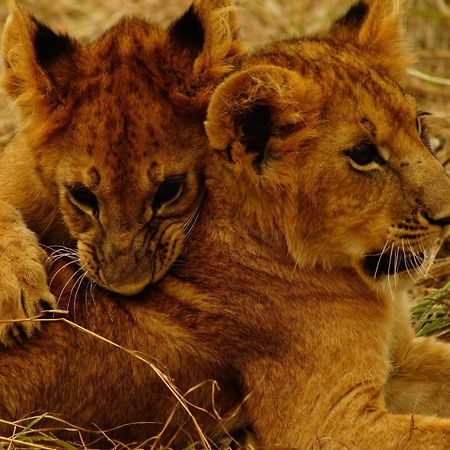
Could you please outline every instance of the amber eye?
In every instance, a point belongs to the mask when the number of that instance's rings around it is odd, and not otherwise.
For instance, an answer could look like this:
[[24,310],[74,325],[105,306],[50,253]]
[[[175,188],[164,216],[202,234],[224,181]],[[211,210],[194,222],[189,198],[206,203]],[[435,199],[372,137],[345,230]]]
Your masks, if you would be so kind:
[[162,205],[173,202],[178,199],[181,193],[183,187],[183,183],[182,179],[178,178],[168,178],[160,184],[154,196],[152,206],[154,210],[158,210]]
[[98,211],[98,202],[97,198],[93,192],[82,184],[75,184],[67,187],[71,200],[75,203],[75,205],[84,209],[89,208],[92,212],[97,213]]
[[382,165],[385,161],[381,157],[378,152],[377,147],[373,143],[365,141],[366,142],[362,142],[351,149],[344,152],[357,166],[366,166],[374,162]]

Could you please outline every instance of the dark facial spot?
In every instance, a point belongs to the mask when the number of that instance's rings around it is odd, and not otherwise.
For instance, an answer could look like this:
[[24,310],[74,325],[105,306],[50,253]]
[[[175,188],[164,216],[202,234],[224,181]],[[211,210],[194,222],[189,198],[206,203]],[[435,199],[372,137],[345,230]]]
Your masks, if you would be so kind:
[[401,164],[400,162],[400,167],[403,168],[409,167],[409,163],[403,162]]
[[157,184],[160,180],[162,176],[162,171],[160,165],[157,161],[152,161],[152,162],[149,169],[148,168],[147,174],[149,179],[152,183]]
[[367,129],[373,134],[375,134],[376,128],[375,126],[367,117],[363,116],[360,121],[361,125]]
[[100,175],[96,168],[93,167],[89,170],[88,174],[91,178],[94,185],[98,185],[100,183],[100,179],[101,179]]

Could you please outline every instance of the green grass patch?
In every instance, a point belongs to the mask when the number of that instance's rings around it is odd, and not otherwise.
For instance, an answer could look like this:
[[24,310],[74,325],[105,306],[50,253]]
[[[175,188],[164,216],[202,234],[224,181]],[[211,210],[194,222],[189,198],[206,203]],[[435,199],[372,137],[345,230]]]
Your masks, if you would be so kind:
[[412,309],[413,319],[415,330],[417,336],[423,336],[436,335],[440,337],[450,337],[450,281],[438,289],[434,289],[429,291],[423,301],[419,301]]

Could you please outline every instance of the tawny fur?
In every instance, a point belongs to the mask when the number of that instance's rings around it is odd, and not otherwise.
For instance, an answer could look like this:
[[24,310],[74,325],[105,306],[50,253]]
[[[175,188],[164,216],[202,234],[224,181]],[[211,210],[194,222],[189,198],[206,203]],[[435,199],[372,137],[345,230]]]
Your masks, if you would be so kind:
[[[413,339],[404,289],[411,283],[407,270],[386,277],[388,270],[400,270],[402,258],[423,251],[424,265],[432,260],[438,242],[445,235],[450,214],[450,180],[429,150],[420,129],[415,102],[390,78],[400,76],[400,67],[390,59],[404,56],[383,53],[390,43],[378,38],[387,8],[399,6],[397,2],[370,1],[368,8],[353,9],[328,36],[273,44],[247,60],[244,69],[227,79],[212,97],[206,125],[212,148],[207,161],[207,186],[202,213],[185,250],[186,263],[150,290],[127,302],[99,290],[94,301],[71,308],[79,323],[127,347],[144,353],[185,392],[191,387],[203,385],[188,395],[192,411],[205,433],[215,439],[243,427],[252,428],[256,444],[264,448],[335,449],[448,449],[450,445],[450,420],[415,413],[449,415],[448,406],[434,403],[435,394],[449,395],[450,361],[448,346],[431,339]],[[164,422],[170,415],[176,402],[149,367],[103,342],[58,323],[48,325],[27,349],[3,351],[0,372],[1,417],[13,419],[38,409],[58,413],[82,426],[94,423],[103,428],[134,420]],[[160,440],[180,448],[197,437],[193,423],[179,407]],[[113,436],[125,439],[147,438],[163,426],[156,424],[114,431]],[[354,150],[363,142],[376,146],[377,160],[358,163]],[[393,266],[381,257],[379,270],[369,271],[370,254],[392,249]],[[376,45],[365,49],[353,36],[367,35]],[[213,397],[207,380],[216,380],[220,388]],[[57,277],[57,295],[65,280]],[[11,377],[24,382],[12,386]],[[216,420],[217,413],[227,421]]]
[[[209,97],[214,86],[238,64],[240,49],[235,15],[228,0],[199,0],[165,31],[138,18],[125,18],[94,42],[85,46],[66,36],[56,34],[19,7],[14,8],[7,22],[2,40],[2,51],[5,62],[3,83],[21,112],[21,125],[16,136],[0,155],[3,176],[0,181],[0,197],[4,219],[0,224],[3,230],[9,227],[8,220],[16,220],[16,226],[2,233],[0,244],[4,249],[13,238],[27,244],[27,248],[9,245],[0,258],[0,264],[5,275],[0,282],[0,318],[4,320],[32,317],[39,311],[41,298],[54,307],[54,299],[48,290],[43,264],[36,264],[36,254],[41,254],[37,241],[28,228],[37,234],[41,243],[51,247],[55,257],[71,254],[88,278],[108,289],[126,295],[135,294],[164,275],[180,254],[184,240],[195,222],[202,191],[201,175],[206,138],[202,126]],[[3,324],[0,328],[0,342],[10,344],[21,329]],[[28,336],[34,328],[29,322],[22,329]],[[17,279],[11,290],[6,284]],[[22,213],[23,221],[11,207]]]

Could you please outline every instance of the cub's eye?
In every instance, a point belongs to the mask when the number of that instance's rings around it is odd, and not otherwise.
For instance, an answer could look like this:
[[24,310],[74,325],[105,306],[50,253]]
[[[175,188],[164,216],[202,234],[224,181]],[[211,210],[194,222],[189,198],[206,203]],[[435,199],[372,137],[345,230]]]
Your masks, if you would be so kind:
[[[357,166],[354,168],[363,168],[367,166],[371,165],[371,163],[384,164],[385,162],[381,156],[380,156],[376,146],[370,142],[362,142],[351,149],[344,152],[351,160],[353,166]],[[368,168],[366,167],[364,170]]]
[[160,184],[154,196],[152,206],[154,210],[158,210],[162,205],[176,201],[180,197],[183,187],[183,181],[179,178],[168,178]]
[[98,201],[94,193],[88,188],[81,184],[74,184],[76,185],[67,186],[70,198],[75,205],[84,209],[88,208],[94,213],[98,212]]

